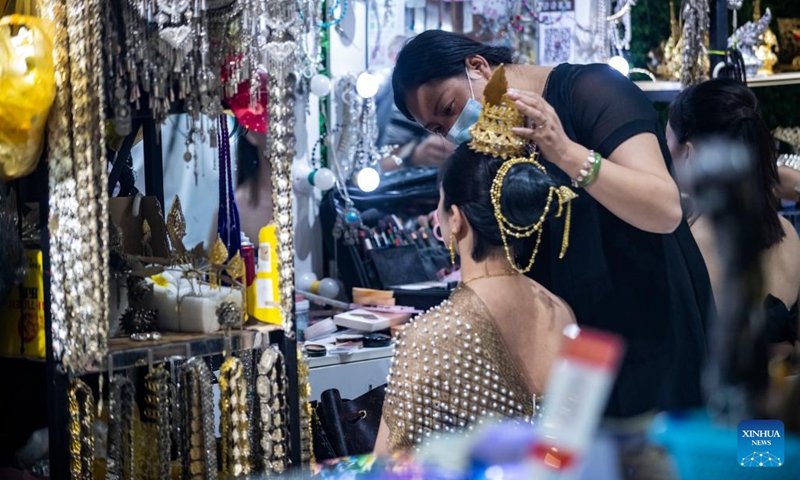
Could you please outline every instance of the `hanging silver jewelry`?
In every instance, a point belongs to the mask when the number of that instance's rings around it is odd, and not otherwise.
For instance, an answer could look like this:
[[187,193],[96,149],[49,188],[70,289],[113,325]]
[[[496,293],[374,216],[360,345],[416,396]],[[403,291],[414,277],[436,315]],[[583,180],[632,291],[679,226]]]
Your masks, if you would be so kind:
[[294,302],[294,240],[292,204],[293,196],[291,177],[291,168],[295,155],[295,125],[296,121],[294,89],[295,85],[295,69],[297,65],[297,47],[296,38],[299,33],[299,21],[295,0],[266,0],[266,23],[271,29],[265,48],[268,76],[268,85],[269,97],[267,143],[270,147],[267,153],[272,169],[274,212],[273,216],[278,234],[277,252],[279,263],[279,283],[282,324],[285,334],[293,338],[293,327],[292,310]]
[[162,363],[150,369],[144,379],[145,389],[145,406],[143,410],[143,419],[155,425],[158,456],[158,461],[155,467],[155,477],[161,479],[170,478],[171,468],[170,464],[172,447],[171,437],[171,396],[170,375]]
[[686,86],[702,82],[708,78],[710,65],[707,56],[707,44],[710,25],[709,6],[708,0],[683,0],[681,11],[683,19],[682,41],[683,45],[683,59],[681,67],[681,83]]
[[258,376],[256,386],[260,409],[260,425],[261,435],[258,444],[262,458],[263,473],[283,473],[288,467],[288,446],[289,442],[288,427],[288,404],[286,394],[287,378],[282,354],[274,345],[264,351],[258,363]]

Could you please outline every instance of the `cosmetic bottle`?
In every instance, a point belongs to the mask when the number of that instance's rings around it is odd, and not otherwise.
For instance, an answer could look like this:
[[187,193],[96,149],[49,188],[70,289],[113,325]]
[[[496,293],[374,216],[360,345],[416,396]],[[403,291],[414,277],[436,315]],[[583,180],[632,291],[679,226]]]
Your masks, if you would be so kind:
[[623,341],[617,336],[602,332],[582,329],[575,339],[566,338],[560,355],[553,367],[545,392],[546,403],[539,426],[539,441],[531,446],[528,457],[531,478],[564,480],[578,478],[581,464],[594,437],[610,394],[623,352]]

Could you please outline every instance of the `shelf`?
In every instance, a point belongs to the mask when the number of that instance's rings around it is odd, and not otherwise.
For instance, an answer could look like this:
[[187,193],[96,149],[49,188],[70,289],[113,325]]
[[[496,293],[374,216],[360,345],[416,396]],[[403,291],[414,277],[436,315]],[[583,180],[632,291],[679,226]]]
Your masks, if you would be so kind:
[[785,73],[777,73],[771,76],[753,78],[748,80],[748,85],[752,88],[763,87],[784,86],[800,84],[800,72],[787,72]]
[[[676,97],[682,88],[680,82],[664,81],[636,81],[635,83],[652,101],[659,102],[669,102]],[[786,72],[784,73],[777,73],[771,76],[765,76],[748,79],[748,86],[752,88],[757,88],[794,85],[800,84],[800,72]]]
[[283,332],[278,325],[261,324],[248,326],[241,330],[232,330],[228,341],[222,331],[208,334],[194,334],[167,332],[162,334],[162,339],[150,341],[134,341],[128,338],[109,338],[109,352],[102,364],[89,367],[85,373],[95,373],[109,370],[109,360],[113,370],[123,369],[163,362],[172,357],[190,357],[216,355],[228,350],[237,351],[259,348],[276,342]]

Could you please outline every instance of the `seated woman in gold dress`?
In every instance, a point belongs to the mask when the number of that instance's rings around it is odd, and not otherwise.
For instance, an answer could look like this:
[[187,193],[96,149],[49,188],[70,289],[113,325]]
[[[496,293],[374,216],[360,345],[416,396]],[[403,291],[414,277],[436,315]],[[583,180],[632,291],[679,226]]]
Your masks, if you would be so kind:
[[546,219],[558,216],[569,220],[569,200],[575,195],[566,187],[558,187],[533,158],[513,158],[507,161],[471,150],[463,143],[441,168],[438,214],[444,240],[448,241],[452,256],[459,253],[461,261],[462,283],[444,303],[410,322],[396,338],[396,353],[391,372],[375,452],[381,454],[413,447],[430,435],[468,428],[487,415],[530,419],[535,415],[537,399],[542,394],[566,328],[575,324],[575,316],[565,302],[522,273],[531,268]]

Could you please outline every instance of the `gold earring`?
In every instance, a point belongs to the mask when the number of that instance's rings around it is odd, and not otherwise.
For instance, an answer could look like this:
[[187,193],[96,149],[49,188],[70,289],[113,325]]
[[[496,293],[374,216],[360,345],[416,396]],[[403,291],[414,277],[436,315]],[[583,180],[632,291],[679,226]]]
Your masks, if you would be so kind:
[[455,237],[454,233],[451,233],[449,241],[449,249],[451,261],[451,265],[455,266],[456,262],[455,259],[456,255],[455,246]]

